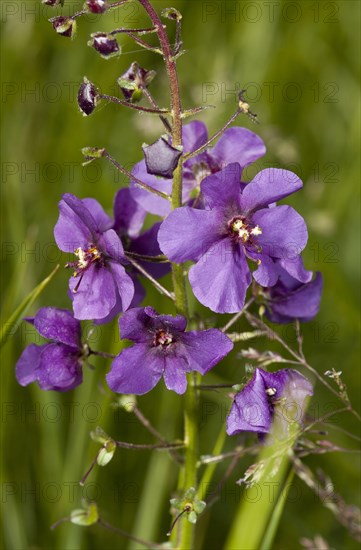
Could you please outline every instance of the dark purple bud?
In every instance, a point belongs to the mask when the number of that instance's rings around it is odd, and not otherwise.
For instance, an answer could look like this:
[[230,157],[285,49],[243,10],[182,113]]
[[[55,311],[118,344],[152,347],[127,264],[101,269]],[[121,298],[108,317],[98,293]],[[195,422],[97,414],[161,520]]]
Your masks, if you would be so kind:
[[111,34],[98,32],[91,35],[92,40],[88,41],[88,45],[94,48],[98,52],[99,52],[101,56],[105,58],[109,58],[116,55],[119,55],[121,51],[117,41]]
[[94,84],[89,81],[85,76],[84,80],[79,89],[77,98],[79,107],[83,114],[86,116],[90,115],[94,110],[97,104],[98,98],[99,100],[99,95],[97,90]]
[[166,178],[172,178],[174,171],[178,164],[179,159],[182,154],[181,150],[170,145],[167,140],[162,137],[149,146],[145,145],[143,147],[146,165],[148,173]]
[[86,3],[85,7],[91,12],[96,14],[103,13],[106,11],[107,7],[106,0],[87,0]]
[[59,34],[63,36],[68,37],[73,39],[76,34],[76,21],[70,17],[60,16],[49,19],[52,24],[55,31]]
[[156,75],[156,72],[152,70],[147,70],[141,67],[135,62],[133,62],[128,70],[118,78],[117,82],[126,100],[132,102],[136,102],[140,100],[143,94],[143,89],[147,87]]
[[42,0],[42,3],[48,6],[52,6],[54,7],[58,5],[64,6],[64,0]]

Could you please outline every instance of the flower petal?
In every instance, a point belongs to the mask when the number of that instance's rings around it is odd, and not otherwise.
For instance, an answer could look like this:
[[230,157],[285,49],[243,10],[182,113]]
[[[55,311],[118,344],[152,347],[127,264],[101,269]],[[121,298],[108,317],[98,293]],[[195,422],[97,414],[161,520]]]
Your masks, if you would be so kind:
[[213,311],[220,313],[235,313],[241,310],[244,305],[247,289],[251,281],[251,276],[243,250],[238,246],[234,246],[229,239],[223,239],[221,242],[217,243],[203,255],[196,265],[192,267],[189,273],[189,279],[193,292],[199,301]]
[[296,174],[290,171],[282,169],[271,168],[260,171],[251,182],[247,184],[242,194],[241,202],[243,211],[247,212],[261,208],[278,201],[297,191],[302,188],[302,181]]
[[244,431],[248,431],[260,433],[267,433],[271,426],[271,415],[270,408],[267,397],[266,389],[263,378],[261,374],[260,369],[256,369],[253,377],[240,392],[236,395],[226,422],[226,430],[228,435],[234,435]]
[[109,266],[114,282],[116,289],[121,301],[121,309],[119,309],[117,313],[127,310],[129,308],[134,296],[134,284],[132,279],[126,271],[123,265],[113,262],[109,262]]
[[200,147],[207,142],[208,137],[208,133],[206,125],[200,121],[193,121],[188,124],[184,125],[182,131],[184,152],[189,152],[194,151]]
[[111,228],[113,224],[112,219],[105,212],[103,208],[98,201],[93,198],[85,198],[81,201],[92,216],[96,224],[98,232],[102,232]]
[[48,344],[40,346],[34,344],[30,344],[25,348],[16,364],[16,376],[17,380],[21,386],[25,386],[37,380],[37,375],[36,373],[40,363],[40,357],[43,350]]
[[44,307],[38,311],[34,319],[34,324],[37,331],[44,337],[67,345],[71,347],[80,348],[81,326],[78,320],[74,318],[73,314],[69,310],[54,308],[56,307]]
[[175,391],[178,394],[184,394],[187,388],[187,374],[190,370],[188,365],[184,358],[176,356],[169,356],[165,355],[165,367],[163,375],[164,381],[167,389]]
[[225,357],[233,348],[233,342],[223,332],[217,329],[210,329],[202,331],[193,331],[185,332],[182,338],[182,343],[181,352],[186,358],[191,370],[196,370],[203,375],[205,374]]
[[262,139],[253,132],[245,128],[239,127],[233,127],[226,130],[213,149],[209,153],[216,161],[218,165],[222,168],[231,163],[235,163],[236,162],[243,168],[261,157],[266,153],[266,148]]
[[44,390],[66,391],[70,390],[79,385],[82,381],[82,370],[78,358],[78,354],[74,353],[74,349],[64,345],[52,344],[45,346],[41,354],[40,363],[37,373],[37,379],[40,387]]
[[[63,198],[59,203],[59,217],[54,229],[54,234],[57,245],[61,251],[73,253],[75,249],[80,248],[86,249],[93,240],[93,233],[96,229],[96,225],[94,221],[83,204],[81,200],[74,196],[67,194]],[[81,213],[85,215],[80,216]]]
[[298,287],[288,291],[284,287],[279,290],[277,284],[271,291],[270,296],[270,300],[267,305],[266,315],[272,322],[279,323],[289,323],[297,319],[303,322],[313,319],[319,310],[323,284],[322,274],[318,272],[314,280],[308,283],[302,284],[298,284]]
[[261,262],[259,266],[252,274],[257,283],[264,287],[269,287],[273,286],[277,283],[279,276],[279,270],[277,266],[272,258],[264,254],[251,255],[256,259],[256,257]]
[[257,241],[262,247],[262,253],[272,257],[291,260],[297,257],[305,247],[307,242],[308,236],[307,227],[302,217],[290,206],[283,205],[272,208],[259,210],[252,217],[252,221],[255,225],[259,225],[262,230],[262,234],[257,237]]
[[173,210],[162,224],[159,230],[158,236],[158,240],[161,250],[167,255],[169,259],[177,263],[181,263],[188,260],[197,260],[215,243],[221,238],[220,232],[222,225],[222,218],[219,212],[208,210],[200,210],[189,207],[183,207]]
[[129,188],[119,189],[116,195],[114,202],[114,230],[120,235],[127,235],[133,238],[138,236],[142,228],[146,214],[145,210],[133,199],[132,194]]
[[203,179],[201,186],[201,191],[205,198],[207,205],[211,208],[219,207],[224,208],[228,207],[231,205],[238,207],[240,206],[241,192],[241,186],[240,182],[241,174],[241,168],[239,164],[235,163],[228,165],[222,170]]
[[280,276],[281,280],[287,280],[287,287],[289,281],[294,278],[294,282],[297,281],[304,283],[307,283],[311,281],[313,276],[313,272],[305,269],[301,255],[300,255],[295,258],[289,259],[283,259],[278,260],[278,264],[280,268]]
[[98,244],[103,252],[110,258],[115,260],[121,262],[125,260],[124,250],[123,245],[119,237],[113,229],[109,229],[100,236],[98,240]]
[[134,346],[124,349],[113,361],[111,370],[106,376],[107,383],[111,390],[118,393],[142,395],[148,392],[156,386],[162,376],[164,368],[164,357],[149,348],[147,344],[135,344]]
[[[169,201],[152,193],[141,187],[140,188],[134,179],[130,184],[130,190],[133,198],[145,211],[162,217],[167,215],[171,209],[171,205]],[[172,184],[171,180],[158,177],[147,173],[145,161],[143,159],[133,167],[132,174],[140,180],[156,190],[161,191],[170,195],[172,191]]]
[[[72,277],[69,281],[69,287],[73,301],[74,318],[81,320],[85,320],[102,319],[108,315],[116,303],[116,286],[110,270],[105,267],[100,267],[94,264],[85,271],[79,284],[79,277]],[[75,293],[74,291],[78,284],[80,285]]]

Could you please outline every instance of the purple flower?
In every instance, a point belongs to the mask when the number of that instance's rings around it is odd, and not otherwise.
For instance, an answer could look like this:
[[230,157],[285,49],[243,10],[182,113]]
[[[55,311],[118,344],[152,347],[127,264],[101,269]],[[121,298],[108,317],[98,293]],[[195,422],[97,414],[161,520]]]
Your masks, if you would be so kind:
[[132,309],[122,315],[119,322],[121,337],[133,341],[134,345],[123,350],[113,362],[111,370],[106,377],[109,388],[118,393],[142,395],[153,389],[162,377],[167,388],[179,394],[186,392],[187,380],[186,374],[193,371],[197,371],[204,375],[232,350],[233,345],[229,338],[218,329],[185,332],[187,320],[182,316],[159,315],[152,307]]
[[112,220],[107,216],[98,202],[94,199],[80,199],[70,194],[65,194],[59,204],[60,215],[54,230],[55,239],[59,248],[65,252],[71,252],[77,256],[77,260],[66,265],[75,269],[69,283],[70,296],[73,301],[74,316],[78,319],[109,320],[129,307],[134,295],[134,284],[126,272],[123,264],[127,263],[124,253],[124,249],[120,239],[112,227]]
[[81,343],[81,329],[80,322],[75,319],[70,311],[51,307],[46,307],[39,310],[33,319],[25,319],[34,325],[40,335],[50,340],[52,342],[39,346],[33,343],[26,347],[16,365],[16,376],[20,385],[25,386],[36,381],[43,390],[67,391],[79,385],[82,381],[82,364],[87,354]]
[[166,218],[160,229],[158,238],[161,250],[174,262],[181,263],[190,260],[197,262],[190,270],[189,279],[194,293],[200,302],[214,311],[222,313],[232,313],[240,311],[244,304],[247,289],[251,281],[251,273],[247,263],[247,258],[256,264],[257,268],[252,274],[254,278],[261,286],[270,287],[275,285],[279,277],[279,272],[275,262],[280,259],[287,270],[302,280],[305,271],[299,265],[299,255],[305,246],[308,238],[306,225],[302,217],[292,208],[285,205],[275,206],[275,202],[302,188],[302,182],[294,173],[285,170],[275,169],[262,170],[249,184],[240,184],[241,169],[239,164],[230,164],[220,172],[207,177],[201,184],[201,189],[208,208],[201,210],[186,206],[175,210]]
[[308,380],[294,369],[284,369],[271,373],[256,367],[253,377],[235,397],[226,424],[227,435],[234,435],[246,431],[255,432],[260,435],[269,433],[277,407],[281,407],[283,399],[282,421],[289,424],[295,421],[301,421],[304,414],[305,398],[313,394],[312,386]]
[[[248,129],[239,127],[233,127],[226,130],[215,146],[209,149],[193,158],[186,161],[183,166],[183,202],[188,201],[193,190],[198,187],[204,178],[221,170],[230,163],[237,162],[242,169],[264,155],[266,150],[262,139]],[[136,186],[136,182],[131,182],[131,188],[134,199],[147,211],[153,214],[164,216],[168,214],[171,208],[168,201]],[[194,151],[206,143],[208,139],[207,129],[203,122],[193,121],[183,127],[183,145],[184,153]],[[160,178],[148,173],[144,160],[135,165],[133,172],[136,177],[150,186],[160,191],[171,194],[172,184],[168,179]]]
[[265,314],[269,320],[275,323],[289,323],[297,319],[302,322],[310,321],[315,317],[319,310],[321,297],[323,286],[323,278],[320,272],[317,272],[315,277],[312,281],[313,272],[308,272],[309,276],[307,281],[301,282],[292,276],[279,265],[279,279],[275,286],[264,289],[259,289],[259,296],[266,309]]

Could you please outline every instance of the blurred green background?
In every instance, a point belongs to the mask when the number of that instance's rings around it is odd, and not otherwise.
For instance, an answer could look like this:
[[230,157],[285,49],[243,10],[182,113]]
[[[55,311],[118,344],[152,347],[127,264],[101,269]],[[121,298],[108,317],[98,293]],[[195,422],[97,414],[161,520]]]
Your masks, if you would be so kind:
[[[178,62],[184,106],[216,104],[201,116],[213,134],[235,109],[237,89],[248,88],[247,95],[262,124],[256,127],[245,117],[238,122],[256,132],[267,142],[267,156],[246,171],[249,178],[268,165],[287,167],[301,175],[305,188],[289,201],[305,218],[310,229],[309,244],[304,255],[307,268],[324,272],[325,286],[320,313],[316,320],[303,326],[306,358],[321,373],[332,368],[342,371],[353,405],[359,410],[360,393],[359,334],[359,157],[360,144],[359,101],[360,3],[352,0],[329,2],[174,1],[153,3],[157,9],[172,5],[183,13],[183,42],[187,53]],[[102,161],[83,168],[80,150],[83,146],[104,146],[128,168],[141,158],[140,145],[157,138],[163,129],[157,119],[105,104],[87,119],[80,115],[74,98],[84,74],[105,92],[116,93],[116,80],[134,60],[159,74],[150,89],[163,107],[167,103],[167,81],[160,57],[138,49],[127,37],[120,38],[124,54],[107,62],[85,45],[91,32],[148,24],[136,1],[103,18],[89,17],[78,20],[78,36],[74,42],[56,35],[46,19],[61,11],[41,6],[37,0],[2,1],[2,23],[2,263],[2,323],[29,292],[58,263],[65,264],[53,243],[53,229],[58,213],[57,204],[63,192],[71,192],[81,197],[95,196],[110,212],[115,191],[127,182]],[[136,442],[154,442],[131,415],[110,407],[113,398],[104,386],[105,361],[97,361],[95,371],[85,369],[83,385],[67,395],[41,391],[34,385],[22,389],[15,380],[14,367],[23,347],[35,337],[24,324],[4,348],[1,358],[2,400],[2,470],[3,546],[10,549],[61,549],[138,548],[124,540],[97,527],[87,529],[64,523],[52,532],[48,526],[81,504],[81,498],[96,499],[105,520],[145,538],[163,541],[170,523],[169,499],[175,488],[177,469],[165,454],[120,450],[106,468],[96,468],[83,489],[77,483],[99,449],[88,434],[97,424],[117,439]],[[278,549],[300,548],[299,538],[321,534],[333,548],[354,549],[358,545],[305,485],[299,482],[287,502],[274,547]],[[242,459],[213,508],[200,519],[198,548],[221,548],[243,492],[233,482],[242,476],[252,458]],[[320,467],[332,477],[334,488],[350,504],[359,505],[359,454],[336,453],[305,459],[312,468]],[[139,406],[168,438],[182,437],[181,399],[159,387],[139,401]],[[203,395],[200,428],[202,454],[210,454],[230,403],[219,393]],[[61,269],[32,311],[43,305],[70,306],[66,291],[68,274]],[[337,415],[329,429],[330,439],[346,448],[357,449],[357,442],[336,429],[341,426],[357,434],[360,430],[352,415]],[[237,357],[238,347],[207,381],[240,381],[244,375],[244,361]],[[96,348],[117,353],[120,347],[116,326],[92,334]],[[320,416],[338,407],[337,400],[318,385],[310,413]],[[148,303],[165,312],[169,305],[150,289]],[[66,0],[63,12],[70,15],[83,4]],[[251,341],[253,348],[278,350],[274,343]],[[284,328],[283,335],[290,344],[294,343],[291,329]],[[192,309],[212,318],[210,312],[192,303]],[[218,467],[216,480],[220,479],[228,463]],[[237,440],[228,440],[226,448],[232,449]]]

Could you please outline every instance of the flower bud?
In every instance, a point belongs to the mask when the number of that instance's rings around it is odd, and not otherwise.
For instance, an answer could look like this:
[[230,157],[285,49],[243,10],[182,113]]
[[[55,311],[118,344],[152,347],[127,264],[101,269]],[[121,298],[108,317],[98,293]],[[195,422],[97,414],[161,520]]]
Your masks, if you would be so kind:
[[84,7],[90,11],[90,12],[98,14],[100,13],[104,13],[107,9],[106,0],[87,0],[85,5]]
[[143,89],[147,87],[156,75],[156,72],[152,70],[147,70],[141,67],[135,62],[133,62],[128,70],[118,78],[117,82],[126,100],[132,102],[136,102],[140,100],[143,94]]
[[89,46],[94,48],[101,56],[107,59],[116,55],[119,55],[121,51],[116,39],[110,34],[106,33],[98,32],[91,35],[92,41],[91,39],[88,43]]
[[42,3],[45,5],[54,7],[58,5],[64,6],[64,0],[42,0]]
[[52,24],[55,31],[59,34],[63,36],[68,37],[73,39],[76,34],[76,22],[74,18],[63,16],[60,16],[49,19]]
[[162,137],[149,146],[143,144],[143,150],[148,173],[166,178],[172,178],[174,171],[178,164],[179,159],[182,154],[182,150],[175,148],[167,142],[167,140]]
[[84,116],[90,115],[94,110],[97,104],[99,96],[98,92],[94,84],[89,81],[85,76],[84,80],[79,89],[77,98],[78,100],[78,105]]

